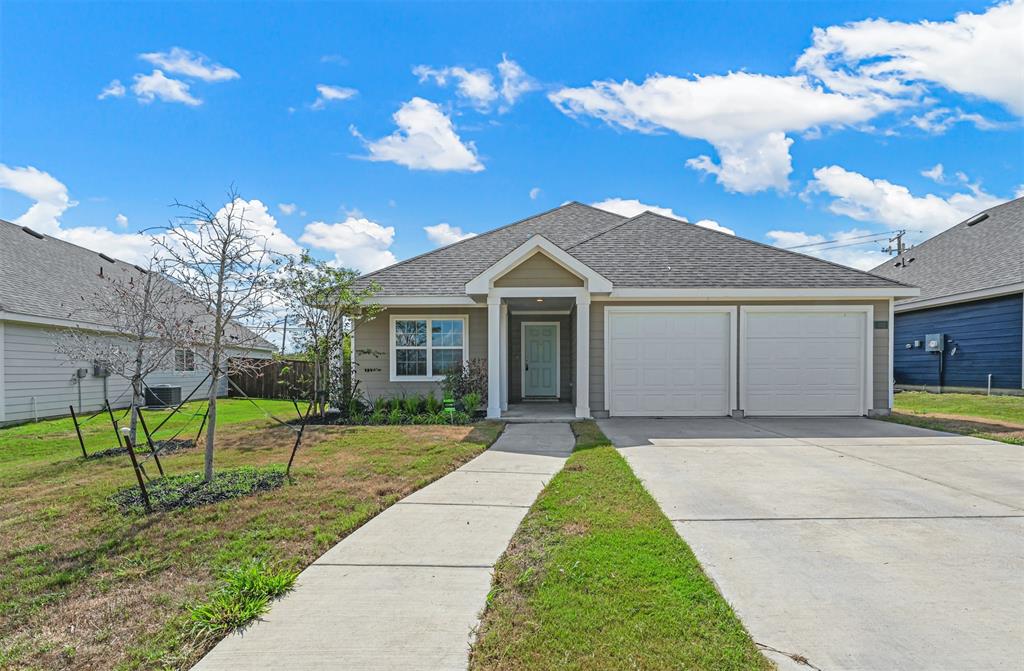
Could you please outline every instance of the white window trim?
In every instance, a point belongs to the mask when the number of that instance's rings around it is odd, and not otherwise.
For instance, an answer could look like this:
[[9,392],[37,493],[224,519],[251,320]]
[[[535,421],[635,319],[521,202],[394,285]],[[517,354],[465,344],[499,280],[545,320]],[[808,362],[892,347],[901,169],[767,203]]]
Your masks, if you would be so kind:
[[[865,341],[864,354],[864,369],[862,377],[862,390],[859,416],[868,415],[873,408],[874,372],[873,350],[874,330],[874,307],[870,305],[783,305],[761,306],[745,305],[740,307],[739,340],[739,407],[746,412],[746,353],[747,322],[746,315],[750,313],[783,312],[859,312],[865,315],[864,335]],[[833,412],[794,411],[769,413],[780,416],[836,416]]]
[[[437,382],[444,379],[444,375],[431,375],[432,365],[431,320],[462,321],[463,327],[462,362],[466,363],[469,359],[469,319],[467,314],[434,314],[422,315],[391,314],[389,320],[389,378],[391,382]],[[396,374],[396,344],[395,321],[427,320],[427,358],[426,365],[427,375],[417,376],[400,376]],[[454,348],[438,348],[442,349],[456,349]]]
[[634,313],[667,313],[671,314],[690,313],[702,313],[725,314],[729,317],[729,363],[727,393],[730,409],[737,409],[738,405],[737,374],[738,358],[737,315],[738,311],[736,306],[727,305],[719,306],[677,306],[665,305],[643,306],[627,306],[609,305],[604,308],[604,405],[610,416],[624,416],[620,413],[616,413],[611,409],[610,390],[612,385],[610,320],[611,314]]
[[520,383],[521,381],[520,397],[523,399],[528,398],[525,392],[526,386],[526,327],[531,325],[540,326],[555,325],[555,398],[561,401],[561,395],[560,370],[561,366],[560,351],[560,345],[561,335],[560,322],[551,320],[553,321],[525,321],[521,322],[520,345],[521,352],[520,361]]

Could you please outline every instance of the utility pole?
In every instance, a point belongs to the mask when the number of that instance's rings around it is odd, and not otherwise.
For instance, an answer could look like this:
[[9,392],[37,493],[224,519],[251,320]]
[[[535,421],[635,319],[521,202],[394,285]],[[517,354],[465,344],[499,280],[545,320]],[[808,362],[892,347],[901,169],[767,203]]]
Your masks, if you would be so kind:
[[[898,256],[902,256],[907,249],[903,241],[903,239],[906,234],[906,230],[900,230],[895,233],[894,237],[888,239],[889,245],[881,251],[885,253],[892,254],[894,253]],[[896,247],[894,248],[892,243],[896,242]]]

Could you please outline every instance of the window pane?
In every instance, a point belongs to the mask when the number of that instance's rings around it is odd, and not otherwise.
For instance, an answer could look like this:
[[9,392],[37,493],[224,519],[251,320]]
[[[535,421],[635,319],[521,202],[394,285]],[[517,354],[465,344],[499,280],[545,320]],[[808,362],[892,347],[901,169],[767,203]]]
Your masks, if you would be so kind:
[[396,376],[422,376],[426,375],[426,364],[427,354],[425,349],[398,349],[396,352]]
[[432,354],[432,375],[445,375],[451,367],[461,361],[462,357],[462,351],[460,347],[459,349],[433,349]]
[[426,336],[426,320],[399,320],[395,322],[396,346],[422,347],[427,345]]
[[435,347],[462,347],[463,343],[463,322],[460,320],[433,320],[431,329],[432,333],[432,345]]

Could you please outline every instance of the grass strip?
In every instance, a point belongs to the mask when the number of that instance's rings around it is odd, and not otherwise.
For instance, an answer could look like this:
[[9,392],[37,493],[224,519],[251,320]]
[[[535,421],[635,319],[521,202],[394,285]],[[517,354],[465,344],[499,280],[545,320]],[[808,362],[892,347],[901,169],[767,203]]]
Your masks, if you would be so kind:
[[1024,397],[1014,396],[992,396],[952,393],[936,394],[924,392],[902,392],[895,395],[894,414],[883,419],[897,423],[1024,446]]
[[291,589],[299,571],[272,567],[262,560],[252,560],[237,568],[226,572],[222,578],[222,585],[213,593],[208,601],[189,607],[189,614],[193,632],[200,635],[220,637],[237,628],[245,626],[266,612],[272,599],[279,597]]
[[592,421],[573,424],[577,439],[576,449],[563,470],[553,478],[532,507],[495,570],[494,583],[471,656],[472,670],[577,669],[592,671],[628,669],[752,670],[774,668],[762,655],[689,549],[626,463]]

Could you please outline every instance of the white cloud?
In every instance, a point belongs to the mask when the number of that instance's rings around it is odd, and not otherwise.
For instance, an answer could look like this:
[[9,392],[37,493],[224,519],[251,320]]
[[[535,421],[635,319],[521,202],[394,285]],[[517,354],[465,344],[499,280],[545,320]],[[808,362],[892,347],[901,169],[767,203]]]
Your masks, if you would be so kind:
[[293,203],[279,203],[277,206],[279,211],[284,215],[289,216],[295,213],[298,208],[297,204]]
[[[256,199],[246,200],[239,198],[235,202],[235,215],[243,218],[246,223],[246,227],[257,236],[265,240],[269,249],[281,254],[297,255],[302,252],[301,247],[280,228],[276,219],[269,211],[268,207],[260,200]],[[216,214],[217,217],[225,217],[230,203],[226,203]]]
[[334,256],[333,262],[339,266],[358,269],[363,272],[368,272],[396,263],[396,258],[389,248],[394,243],[395,227],[386,227],[364,218],[348,217],[345,221],[329,224],[321,221],[309,223],[299,240],[314,247],[332,252]]
[[118,213],[115,217],[115,221],[121,228],[126,228],[129,222],[128,217],[122,213]]
[[529,192],[529,196],[531,200],[536,200],[541,193],[541,189],[538,187],[532,187]]
[[921,175],[937,183],[941,183],[945,182],[944,167],[942,163],[938,163],[931,168],[921,171]]
[[124,96],[126,93],[126,89],[119,79],[114,79],[98,94],[97,99],[102,100],[109,97],[119,98]]
[[943,22],[923,21],[912,23],[874,19],[814,30],[812,44],[797,61],[797,69],[815,76],[835,91],[855,95],[878,94],[889,96],[919,97],[926,92],[928,84],[936,84],[950,91],[999,102],[1019,116],[1024,112],[1024,1],[1016,0],[995,5],[981,14],[961,13],[952,20]]
[[977,113],[966,113],[959,109],[953,110],[944,107],[930,110],[919,115],[912,116],[909,121],[910,124],[927,133],[938,135],[944,134],[956,124],[961,122],[972,123],[978,130],[995,130],[1010,127],[1006,124],[992,121]]
[[632,82],[596,81],[590,87],[562,89],[549,94],[549,99],[564,113],[571,116],[592,116],[612,125],[639,132],[651,133],[666,129],[684,136],[709,141],[719,153],[719,164],[706,155],[687,161],[689,167],[712,174],[727,190],[751,194],[770,188],[786,190],[791,169],[788,132],[803,132],[823,126],[855,125],[898,105],[877,97],[859,98],[824,91],[801,76],[778,77],[740,72],[726,74],[688,78],[659,75],[651,76],[639,85]]
[[968,191],[957,193],[945,198],[932,194],[914,196],[907,187],[881,179],[873,179],[835,165],[815,169],[813,180],[808,184],[807,193],[824,193],[833,199],[828,206],[830,211],[856,220],[881,224],[890,229],[906,229],[923,232],[925,238],[934,235],[980,211],[1006,201],[983,191],[978,185],[968,185]]
[[166,77],[162,71],[158,69],[149,75],[138,74],[134,75],[134,82],[132,89],[140,102],[148,104],[157,99],[167,102],[181,103],[191,106],[197,106],[201,104],[201,100],[192,96],[189,92],[189,85],[181,80]]
[[310,107],[315,110],[320,110],[325,108],[328,102],[335,101],[342,101],[347,100],[355,96],[359,92],[355,89],[324,84],[317,84],[316,86],[319,96]]
[[96,227],[63,228],[60,219],[66,210],[78,204],[69,197],[67,186],[49,174],[31,166],[12,168],[0,162],[0,188],[13,191],[30,200],[34,201],[24,213],[13,220],[16,224],[29,227],[38,232],[131,262],[143,263],[154,251],[149,237],[138,234],[117,233],[106,228]]
[[[875,242],[859,243],[866,237],[870,236],[871,232],[861,229],[852,229],[827,235],[813,234],[800,231],[791,231],[773,230],[768,232],[767,236],[773,245],[783,248],[802,247],[794,251],[862,270],[868,270],[877,266],[890,256],[879,249],[885,242]],[[805,247],[816,243],[819,247]],[[826,242],[833,243],[821,246]]]
[[436,69],[425,65],[419,65],[413,68],[413,72],[422,84],[431,79],[439,86],[446,86],[449,79],[455,79],[457,95],[467,101],[481,111],[488,111],[492,103],[498,98],[499,94],[494,85],[492,73],[484,69],[469,70],[459,66]]
[[507,111],[524,94],[533,90],[537,90],[539,86],[516,61],[510,59],[503,53],[501,62],[496,65],[501,79],[501,94],[506,103],[500,111]]
[[429,240],[434,244],[438,246],[443,246],[476,236],[476,233],[470,232],[463,232],[460,227],[454,227],[446,223],[441,223],[436,225],[423,227]]
[[[647,204],[635,199],[610,198],[599,202],[592,203],[592,206],[600,209],[627,217],[634,217],[644,212],[648,211],[685,222],[690,223],[686,217],[677,214],[670,208]],[[693,223],[699,226],[731,235],[735,235],[734,230],[723,226],[714,220],[704,219]]]
[[[484,166],[479,160],[474,142],[463,142],[455,131],[450,118],[434,103],[417,96],[403,104],[393,117],[398,129],[390,135],[374,141],[363,140],[369,152],[368,160],[393,162],[415,170],[462,171],[478,172],[484,170]],[[363,138],[353,126],[351,130],[356,137]]]
[[240,77],[239,73],[232,69],[210,61],[204,54],[197,53],[178,47],[172,47],[169,51],[144,53],[140,54],[139,58],[152,64],[168,72],[208,82],[221,82],[236,79]]

